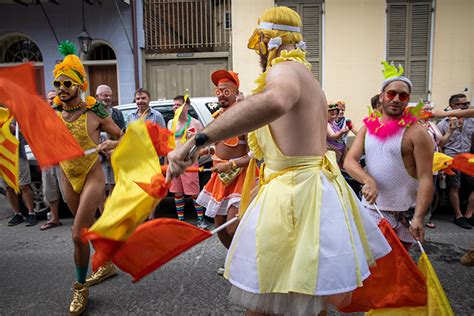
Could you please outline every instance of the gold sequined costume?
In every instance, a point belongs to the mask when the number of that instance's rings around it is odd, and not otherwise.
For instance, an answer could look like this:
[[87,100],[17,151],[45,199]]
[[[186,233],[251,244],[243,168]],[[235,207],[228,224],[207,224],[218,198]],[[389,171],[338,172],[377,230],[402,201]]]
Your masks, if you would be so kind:
[[[98,153],[96,152],[75,159],[61,162],[60,165],[66,177],[77,194],[81,193],[87,176],[89,172],[98,159]],[[61,118],[75,139],[84,150],[95,148],[97,144],[93,142],[88,133],[87,124],[88,111],[86,111],[74,122],[66,122],[60,113]]]

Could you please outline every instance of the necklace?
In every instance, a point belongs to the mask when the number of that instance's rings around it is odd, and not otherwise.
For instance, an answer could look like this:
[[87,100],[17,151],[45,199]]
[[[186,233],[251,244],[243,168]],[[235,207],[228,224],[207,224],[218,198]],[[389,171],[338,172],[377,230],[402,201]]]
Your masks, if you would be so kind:
[[180,137],[189,126],[191,121],[191,117],[192,116],[188,115],[188,119],[186,123],[185,124],[185,125],[180,131],[175,133],[175,137]]
[[82,108],[81,103],[80,101],[77,105],[69,107],[63,107],[63,111],[70,112],[68,113],[73,112],[74,112]]

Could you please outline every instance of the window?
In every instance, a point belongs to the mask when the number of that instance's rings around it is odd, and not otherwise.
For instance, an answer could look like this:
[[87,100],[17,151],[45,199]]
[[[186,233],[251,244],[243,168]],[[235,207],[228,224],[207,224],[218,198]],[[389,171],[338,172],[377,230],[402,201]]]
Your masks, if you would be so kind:
[[416,102],[419,99],[425,99],[429,93],[428,88],[428,82],[430,67],[430,42],[431,38],[432,8],[432,1],[402,0],[395,1],[387,0],[387,60],[392,61],[396,64],[401,64],[405,69],[405,75],[412,80],[414,87],[412,93],[412,100]]
[[21,36],[15,36],[4,39],[0,44],[0,49],[1,57],[0,55],[1,62],[6,63],[21,63],[29,61],[36,62],[42,62],[43,60],[42,55],[39,49],[35,43],[29,39],[25,37]]
[[88,53],[87,60],[115,60],[116,56],[114,52],[111,47],[105,44],[99,44],[92,48],[92,50]]
[[321,52],[322,32],[321,34],[322,26],[322,0],[294,0],[296,1],[289,0],[281,1],[277,0],[275,5],[282,6],[286,6],[296,11],[300,16],[302,20],[302,30],[303,38],[307,46],[307,60],[312,64],[312,73],[319,82],[321,79]]

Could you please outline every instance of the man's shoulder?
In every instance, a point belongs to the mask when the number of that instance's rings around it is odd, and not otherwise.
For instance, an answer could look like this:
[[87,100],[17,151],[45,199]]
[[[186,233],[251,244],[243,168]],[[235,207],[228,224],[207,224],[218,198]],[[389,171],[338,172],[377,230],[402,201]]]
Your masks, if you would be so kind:
[[163,116],[159,111],[152,108],[150,108],[150,113],[154,115],[163,117]]

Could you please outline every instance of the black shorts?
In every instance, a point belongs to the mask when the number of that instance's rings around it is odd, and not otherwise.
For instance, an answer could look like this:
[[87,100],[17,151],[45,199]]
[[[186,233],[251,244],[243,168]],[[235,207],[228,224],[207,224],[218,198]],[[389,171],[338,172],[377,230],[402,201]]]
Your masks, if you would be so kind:
[[470,190],[474,189],[474,177],[465,174],[461,174],[458,170],[454,170],[455,174],[456,175],[446,175],[446,182],[448,187],[457,188],[457,189],[461,188],[461,184],[466,185],[468,186]]

